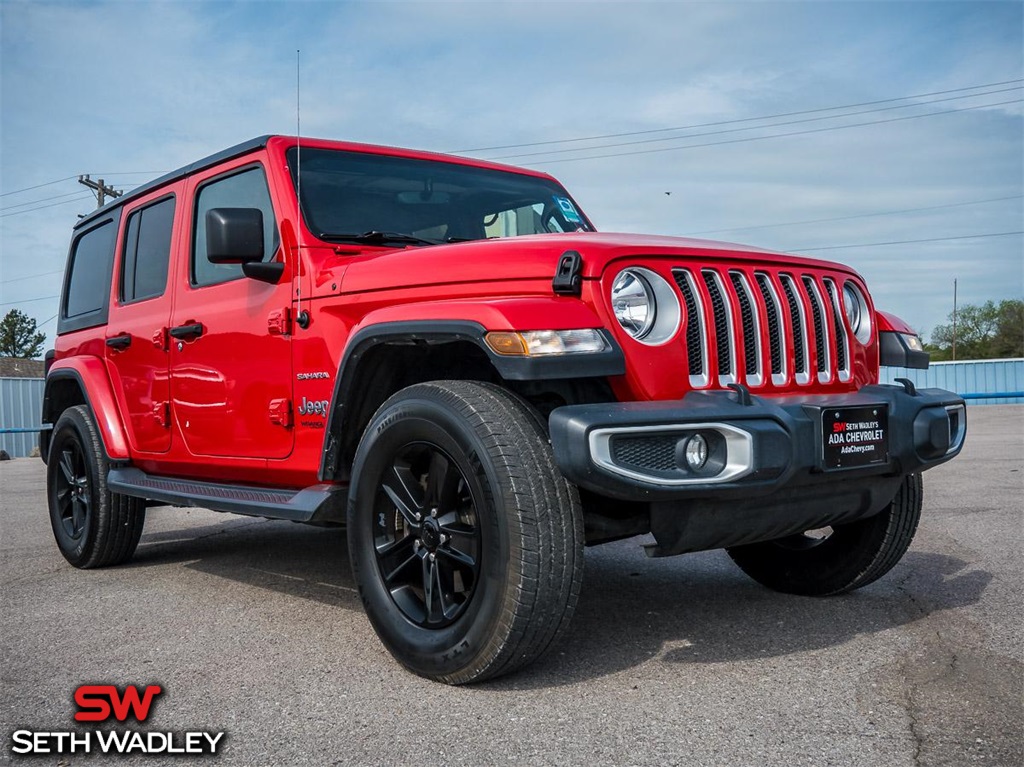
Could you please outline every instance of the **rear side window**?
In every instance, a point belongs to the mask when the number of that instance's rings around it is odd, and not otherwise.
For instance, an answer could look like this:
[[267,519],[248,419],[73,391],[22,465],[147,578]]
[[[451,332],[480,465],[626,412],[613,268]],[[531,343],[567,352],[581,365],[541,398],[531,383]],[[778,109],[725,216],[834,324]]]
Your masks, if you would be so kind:
[[100,325],[106,323],[111,280],[114,247],[117,229],[117,219],[107,220],[78,236],[73,243],[67,271],[67,279],[58,329],[59,333]]
[[160,296],[164,293],[167,279],[175,204],[173,197],[133,212],[127,222],[122,265],[121,300],[126,303]]
[[264,261],[272,260],[278,248],[279,238],[273,209],[264,173],[262,167],[254,167],[233,175],[217,179],[201,187],[196,198],[194,237],[192,257],[192,284],[196,286],[210,285],[236,279],[243,276],[240,264],[213,264],[207,258],[206,225],[206,215],[208,211],[217,208],[256,208],[262,211],[264,228]]

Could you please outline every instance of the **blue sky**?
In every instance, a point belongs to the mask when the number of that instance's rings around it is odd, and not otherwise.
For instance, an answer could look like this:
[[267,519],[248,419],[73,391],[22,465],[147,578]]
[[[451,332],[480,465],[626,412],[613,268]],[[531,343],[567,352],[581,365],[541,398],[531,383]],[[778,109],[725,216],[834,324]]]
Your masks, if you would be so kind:
[[[67,240],[76,217],[95,206],[90,193],[73,179],[85,172],[125,189],[249,137],[295,130],[296,49],[302,49],[302,131],[307,135],[453,151],[539,168],[560,177],[601,230],[705,236],[849,262],[866,276],[877,303],[926,333],[950,313],[954,277],[963,303],[1024,297],[1024,128],[1020,101],[1024,64],[1024,6],[1021,2],[411,3],[289,2],[0,2],[0,314],[17,307],[42,323],[51,343]],[[877,104],[866,103],[942,91],[949,93]],[[588,141],[576,138],[634,134]]]

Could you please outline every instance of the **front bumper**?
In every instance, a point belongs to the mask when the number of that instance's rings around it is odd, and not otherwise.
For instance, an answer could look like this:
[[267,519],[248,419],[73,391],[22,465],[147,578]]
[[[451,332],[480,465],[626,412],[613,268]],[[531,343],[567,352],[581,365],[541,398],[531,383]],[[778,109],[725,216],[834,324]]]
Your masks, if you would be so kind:
[[[548,420],[555,461],[568,480],[597,495],[644,507],[658,545],[648,548],[650,555],[661,556],[768,540],[827,525],[849,523],[881,511],[891,501],[905,477],[948,461],[960,452],[966,435],[966,411],[962,397],[940,389],[917,389],[907,386],[870,385],[854,393],[765,399],[727,391],[693,392],[674,402],[618,403],[567,406],[555,409]],[[842,466],[843,459],[825,442],[840,413],[876,414],[887,435],[869,465]],[[709,458],[703,471],[694,472],[685,461],[686,443],[698,432],[707,438]]]
[[[604,496],[630,501],[670,500],[712,496],[765,495],[795,484],[920,472],[949,460],[960,452],[966,433],[966,412],[963,399],[949,391],[874,384],[851,394],[772,398],[744,397],[730,391],[690,392],[681,401],[579,405],[556,408],[549,420],[554,457],[563,474],[577,485]],[[887,450],[877,463],[849,468],[829,467],[821,422],[827,413],[850,408],[862,411],[873,408],[887,411]],[[708,436],[716,462],[704,473],[690,472],[684,459],[685,442],[697,432]]]

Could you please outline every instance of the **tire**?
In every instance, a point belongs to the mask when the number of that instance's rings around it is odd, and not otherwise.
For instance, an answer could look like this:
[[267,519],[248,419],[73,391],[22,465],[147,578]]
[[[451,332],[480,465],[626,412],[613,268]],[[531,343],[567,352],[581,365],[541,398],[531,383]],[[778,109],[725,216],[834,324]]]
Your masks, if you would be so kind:
[[776,540],[730,548],[728,553],[740,568],[754,580],[771,589],[786,593],[811,596],[825,596],[843,593],[868,585],[887,573],[903,556],[911,543],[918,525],[922,505],[923,487],[921,474],[913,474],[906,477],[896,495],[887,507],[874,516],[849,524],[826,529],[831,533],[815,535],[806,533]]
[[110,493],[106,484],[109,463],[95,422],[87,406],[81,405],[66,409],[54,426],[47,463],[47,494],[51,524],[58,547],[67,561],[77,568],[86,569],[120,564],[131,558],[140,539],[145,519],[145,502],[141,499]]
[[583,520],[578,493],[556,469],[543,426],[524,402],[498,387],[475,382],[440,381],[407,387],[384,403],[371,420],[356,451],[348,510],[348,539],[354,575],[365,610],[380,639],[399,662],[415,674],[450,684],[477,682],[511,672],[538,659],[565,631],[576,605],[583,571]]

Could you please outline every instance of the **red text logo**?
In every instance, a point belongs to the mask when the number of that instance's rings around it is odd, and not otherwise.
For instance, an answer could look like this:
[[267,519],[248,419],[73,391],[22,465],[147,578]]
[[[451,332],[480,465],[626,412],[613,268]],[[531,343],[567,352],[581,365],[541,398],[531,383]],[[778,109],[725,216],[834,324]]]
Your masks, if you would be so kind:
[[130,714],[139,722],[144,722],[148,717],[151,706],[155,697],[163,692],[159,685],[148,685],[141,696],[137,687],[133,685],[126,686],[122,694],[114,685],[82,685],[75,690],[74,698],[79,710],[74,716],[75,720],[81,722],[105,722],[113,716],[120,722],[124,722]]
[[842,422],[838,422],[833,424],[833,433],[837,433],[846,431],[846,423]]

